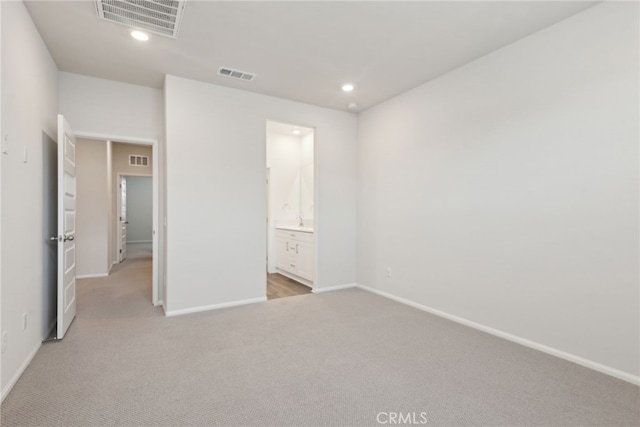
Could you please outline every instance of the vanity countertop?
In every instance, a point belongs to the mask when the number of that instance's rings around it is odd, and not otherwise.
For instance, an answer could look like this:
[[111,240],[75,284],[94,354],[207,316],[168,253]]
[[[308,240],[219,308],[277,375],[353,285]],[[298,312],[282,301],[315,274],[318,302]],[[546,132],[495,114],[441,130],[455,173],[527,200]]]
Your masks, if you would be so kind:
[[301,232],[312,233],[315,231],[312,227],[299,226],[293,225],[282,225],[280,226],[276,226],[275,228],[277,229],[295,231]]

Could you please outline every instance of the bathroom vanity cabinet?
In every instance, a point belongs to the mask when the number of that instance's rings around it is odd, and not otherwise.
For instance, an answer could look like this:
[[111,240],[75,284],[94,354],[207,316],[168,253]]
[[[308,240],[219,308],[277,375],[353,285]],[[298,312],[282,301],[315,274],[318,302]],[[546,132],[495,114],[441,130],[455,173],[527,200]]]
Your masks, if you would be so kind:
[[315,267],[315,253],[314,236],[313,232],[288,229],[276,229],[276,267],[279,273],[298,281],[308,286],[312,287]]

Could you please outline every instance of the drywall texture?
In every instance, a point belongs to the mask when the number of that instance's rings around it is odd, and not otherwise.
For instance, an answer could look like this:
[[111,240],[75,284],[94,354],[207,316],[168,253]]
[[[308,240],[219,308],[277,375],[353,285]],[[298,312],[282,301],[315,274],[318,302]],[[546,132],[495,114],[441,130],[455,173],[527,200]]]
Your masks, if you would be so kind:
[[112,263],[109,251],[109,199],[108,148],[106,141],[78,139],[76,152],[77,162],[76,170],[77,188],[77,207],[76,228],[77,260],[76,273],[79,277],[108,275]]
[[127,240],[128,243],[144,242],[152,242],[152,181],[151,177],[126,176],[127,186],[127,192],[126,196],[127,206]]
[[162,106],[162,91],[158,89],[107,80],[64,72],[60,72],[58,81],[60,94],[59,104],[60,112],[64,114],[72,128],[77,132],[81,133],[100,134],[161,140],[163,129]]
[[168,238],[167,271],[167,307],[169,311],[207,307],[212,305],[265,297],[266,197],[266,120],[270,120],[316,127],[315,149],[317,201],[315,223],[317,238],[317,287],[321,288],[353,283],[355,278],[356,117],[351,114],[175,77],[168,75],[165,82]]
[[[1,154],[2,167],[1,194],[3,208],[1,222],[2,246],[2,331],[7,333],[6,351],[2,356],[1,377],[3,397],[39,346],[49,326],[43,317],[43,302],[45,282],[43,276],[43,245],[47,244],[48,237],[43,234],[43,132],[57,141],[56,109],[57,105],[57,68],[22,2],[1,2],[2,62],[2,117],[3,135],[7,136],[7,154]],[[23,313],[28,315],[27,329],[23,329]]]
[[[592,8],[471,63],[363,113],[359,119],[358,210],[358,283],[635,375],[639,375],[638,178],[638,75],[638,3],[607,2]],[[390,267],[392,277],[385,277],[385,268]]]

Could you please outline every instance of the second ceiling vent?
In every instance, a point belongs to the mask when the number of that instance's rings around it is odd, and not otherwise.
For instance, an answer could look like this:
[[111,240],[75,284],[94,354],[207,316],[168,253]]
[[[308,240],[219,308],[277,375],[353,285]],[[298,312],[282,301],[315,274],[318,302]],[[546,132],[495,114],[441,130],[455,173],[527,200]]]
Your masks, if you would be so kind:
[[158,34],[176,39],[181,23],[186,0],[96,0],[97,11],[99,18],[116,23],[149,31]]
[[218,75],[248,81],[252,81],[257,75],[250,73],[229,68],[225,67],[220,67],[218,71]]

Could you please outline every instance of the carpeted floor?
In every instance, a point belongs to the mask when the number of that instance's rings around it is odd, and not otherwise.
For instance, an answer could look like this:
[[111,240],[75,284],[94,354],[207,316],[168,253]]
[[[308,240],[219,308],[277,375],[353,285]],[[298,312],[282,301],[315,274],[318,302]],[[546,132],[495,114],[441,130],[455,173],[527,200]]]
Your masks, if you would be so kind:
[[127,261],[117,266],[109,278],[84,280],[78,284],[78,315],[63,342],[45,344],[2,405],[1,426],[278,426],[351,426],[408,423],[444,426],[588,426],[640,425],[640,388],[544,354],[462,326],[357,289],[279,299],[257,304],[171,318],[164,318],[160,308],[151,307],[150,257],[130,255]]

